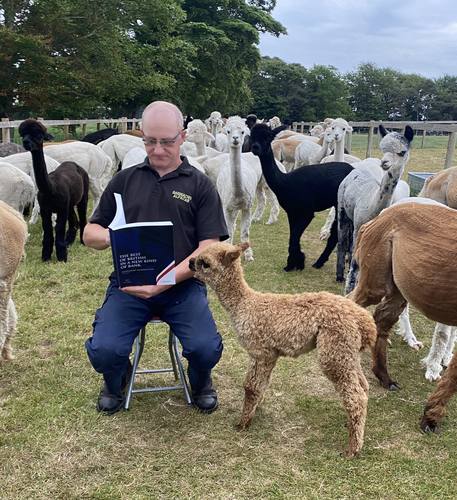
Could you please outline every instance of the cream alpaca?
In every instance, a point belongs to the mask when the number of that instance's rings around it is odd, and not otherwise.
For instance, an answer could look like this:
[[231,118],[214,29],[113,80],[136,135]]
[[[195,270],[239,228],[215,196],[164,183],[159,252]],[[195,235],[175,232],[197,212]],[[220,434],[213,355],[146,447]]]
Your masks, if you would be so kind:
[[360,364],[359,352],[365,348],[373,346],[376,338],[375,324],[370,314],[346,298],[325,292],[290,295],[257,292],[251,289],[244,279],[239,255],[249,247],[248,243],[235,246],[225,243],[217,243],[208,247],[188,263],[196,277],[208,283],[215,291],[221,303],[228,312],[241,343],[252,359],[245,381],[245,398],[239,428],[244,429],[248,427],[269,384],[271,374],[279,356],[297,357],[317,347],[319,363],[324,373],[341,395],[348,419],[349,442],[346,455],[352,457],[359,453],[363,445],[363,441],[368,399],[368,384]]

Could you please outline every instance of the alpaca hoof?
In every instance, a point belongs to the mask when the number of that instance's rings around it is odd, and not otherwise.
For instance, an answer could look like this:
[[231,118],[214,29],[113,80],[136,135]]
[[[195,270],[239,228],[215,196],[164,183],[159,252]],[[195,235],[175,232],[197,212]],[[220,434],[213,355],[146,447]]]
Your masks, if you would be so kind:
[[417,341],[412,342],[408,342],[408,346],[413,349],[413,350],[418,351],[423,348],[423,343],[419,341],[415,340]]
[[312,264],[312,267],[316,269],[319,269],[323,267],[324,263],[322,263],[318,261],[316,261],[316,262]]
[[343,457],[349,459],[355,458],[358,454],[360,452],[348,450],[346,450],[340,454]]
[[389,391],[395,391],[400,390],[400,387],[397,382],[393,381],[391,382],[390,382],[388,387]]
[[328,240],[330,236],[330,231],[321,231],[319,237],[320,240],[323,241]]
[[336,278],[336,282],[344,282],[344,277],[337,276]]
[[238,431],[243,431],[247,429],[249,427],[250,423],[251,422],[243,422],[241,421],[235,426]]
[[427,434],[434,433],[438,433],[439,431],[438,425],[435,422],[428,420],[426,416],[424,415],[420,423],[420,428],[422,432]]
[[294,265],[288,265],[283,268],[283,269],[285,272],[296,271],[294,270],[300,271],[304,269],[304,265],[303,267],[299,267]]

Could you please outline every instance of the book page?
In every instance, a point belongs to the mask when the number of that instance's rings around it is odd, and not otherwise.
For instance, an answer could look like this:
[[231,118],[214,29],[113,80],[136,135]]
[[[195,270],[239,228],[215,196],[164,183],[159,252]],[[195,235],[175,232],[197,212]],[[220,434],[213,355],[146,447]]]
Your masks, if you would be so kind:
[[122,198],[121,194],[117,193],[114,193],[114,195],[116,203],[116,212],[114,217],[108,227],[112,229],[115,229],[120,226],[126,224],[126,222],[123,204]]

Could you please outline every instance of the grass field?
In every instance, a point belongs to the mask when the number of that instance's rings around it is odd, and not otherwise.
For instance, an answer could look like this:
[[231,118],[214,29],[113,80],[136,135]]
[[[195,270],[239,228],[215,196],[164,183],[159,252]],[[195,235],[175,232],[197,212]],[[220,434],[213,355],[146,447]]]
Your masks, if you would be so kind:
[[[420,363],[430,345],[433,324],[412,310],[412,328],[425,345],[423,352],[413,352],[395,334],[389,354],[391,373],[399,382],[402,390],[390,393],[380,388],[370,371],[369,354],[363,354],[363,364],[370,383],[370,397],[364,449],[359,458],[349,461],[339,456],[347,441],[344,411],[331,385],[320,372],[314,352],[295,360],[282,359],[273,373],[272,383],[249,431],[239,433],[234,427],[240,412],[243,396],[242,383],[248,360],[214,294],[210,293],[211,307],[226,347],[221,361],[214,370],[214,381],[219,393],[220,410],[206,417],[187,407],[180,392],[135,396],[130,410],[107,418],[94,410],[101,379],[90,366],[84,348],[96,308],[101,304],[111,267],[110,251],[98,252],[75,243],[69,252],[69,263],[41,263],[41,232],[38,224],[30,229],[26,260],[21,266],[13,296],[19,313],[18,331],[13,343],[16,359],[0,365],[0,499],[147,499],[154,498],[237,499],[270,498],[343,499],[404,499],[455,498],[455,472],[457,465],[457,399],[452,401],[440,435],[425,436],[417,430],[424,401],[435,385],[425,381]],[[247,281],[257,290],[291,293],[324,290],[341,293],[341,286],[335,282],[335,255],[320,271],[309,267],[324,248],[317,235],[327,213],[319,213],[301,240],[308,260],[304,272],[283,273],[282,268],[286,259],[288,231],[285,215],[282,211],[278,225],[254,224],[251,236],[256,261],[245,266]],[[426,148],[413,150],[408,170],[440,170],[444,162],[446,138],[432,138]],[[144,359],[155,366],[165,362],[165,328],[149,333]],[[354,135],[353,153],[362,155],[366,142]]]

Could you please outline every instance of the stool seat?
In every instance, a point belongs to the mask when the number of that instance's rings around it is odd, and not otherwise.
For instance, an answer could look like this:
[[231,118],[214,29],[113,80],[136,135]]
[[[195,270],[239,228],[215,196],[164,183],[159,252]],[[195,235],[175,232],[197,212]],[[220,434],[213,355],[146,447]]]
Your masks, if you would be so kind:
[[[146,328],[146,324],[140,331],[135,340],[132,367],[132,374],[128,386],[124,407],[129,409],[133,394],[151,392],[158,392],[176,390],[182,390],[186,401],[190,406],[192,403],[189,387],[181,357],[179,351],[178,340],[170,326],[168,338],[168,349],[171,363],[171,367],[151,369],[139,369],[139,363],[145,346]],[[144,374],[158,374],[161,373],[173,373],[176,383],[175,385],[165,386],[150,386],[138,388],[134,388],[136,376]],[[147,324],[159,324],[163,323],[160,317],[153,317]]]

